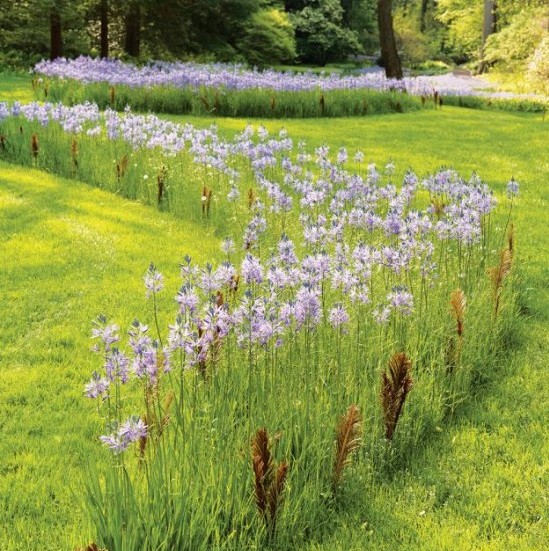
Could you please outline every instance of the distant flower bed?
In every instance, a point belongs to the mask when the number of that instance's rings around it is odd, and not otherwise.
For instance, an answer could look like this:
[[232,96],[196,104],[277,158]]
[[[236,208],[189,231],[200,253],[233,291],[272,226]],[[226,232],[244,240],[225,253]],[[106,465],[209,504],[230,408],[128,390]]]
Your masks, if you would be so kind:
[[112,86],[126,86],[132,88],[167,86],[178,88],[212,88],[228,90],[267,90],[281,92],[300,92],[346,90],[372,90],[380,92],[404,92],[412,95],[429,97],[435,94],[442,96],[471,96],[500,99],[544,100],[542,96],[534,94],[518,94],[494,91],[488,83],[479,79],[450,75],[404,77],[402,80],[388,79],[382,71],[372,72],[358,72],[348,75],[333,73],[321,73],[249,69],[242,65],[221,63],[203,64],[187,62],[168,62],[154,61],[142,67],[116,60],[99,59],[84,57],[72,60],[61,58],[54,61],[42,61],[35,66],[35,72],[41,75],[79,81],[85,84],[106,83]]
[[401,93],[406,89],[403,82],[390,81],[375,75],[337,76],[250,70],[238,65],[152,62],[143,68],[113,60],[96,60],[89,58],[79,58],[73,61],[60,59],[53,62],[41,62],[34,69],[39,76],[32,81],[38,99],[76,105],[90,100],[103,108],[110,107],[121,111],[129,104],[134,111],[148,111],[183,114],[273,118],[302,117],[358,116],[385,113],[401,113],[435,105],[411,94]]

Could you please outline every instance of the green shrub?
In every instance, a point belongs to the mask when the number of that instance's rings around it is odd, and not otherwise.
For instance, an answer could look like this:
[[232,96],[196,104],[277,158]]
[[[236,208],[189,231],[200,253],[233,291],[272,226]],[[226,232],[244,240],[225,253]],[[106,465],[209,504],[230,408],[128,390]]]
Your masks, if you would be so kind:
[[537,48],[540,44],[545,33],[542,23],[544,10],[526,9],[515,16],[509,25],[505,27],[500,31],[489,36],[486,43],[484,54],[485,61],[489,63],[496,63],[502,65],[506,70],[523,72],[528,59],[532,57]]
[[537,89],[545,93],[549,93],[549,36],[546,36],[540,43],[531,58],[531,60],[528,66],[527,78],[533,85]]
[[412,65],[416,65],[424,62],[433,57],[434,53],[431,48],[427,35],[420,32],[419,27],[415,18],[407,17],[402,10],[397,10],[394,19],[394,23],[396,34],[397,47],[402,53],[402,57],[404,61]]
[[249,63],[262,67],[268,65],[293,61],[296,55],[294,31],[287,14],[277,9],[270,9],[257,12],[251,18],[251,24],[246,30],[244,35],[238,44],[238,48]]
[[344,59],[347,55],[360,53],[362,49],[356,33],[342,26],[343,8],[338,0],[312,0],[304,9],[293,15],[292,19],[296,30],[298,53],[302,61],[315,63],[322,66],[330,61]]

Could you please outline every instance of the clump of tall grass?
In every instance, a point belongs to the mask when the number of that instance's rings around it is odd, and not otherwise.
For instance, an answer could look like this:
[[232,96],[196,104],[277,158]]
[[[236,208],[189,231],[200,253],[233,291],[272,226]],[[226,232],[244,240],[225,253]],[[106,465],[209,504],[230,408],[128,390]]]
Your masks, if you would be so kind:
[[134,88],[122,85],[113,86],[103,83],[83,84],[75,81],[59,80],[55,79],[48,82],[48,94],[47,99],[38,87],[35,91],[37,100],[60,101],[68,105],[75,105],[87,101],[96,103],[102,110],[108,107],[122,111],[129,105],[134,111],[164,113],[181,115],[247,117],[268,119],[275,118],[302,118],[363,116],[387,113],[403,113],[431,107],[432,103],[422,104],[420,98],[393,91],[380,91],[359,89],[320,91],[279,91],[255,89],[234,90],[203,87],[198,89],[190,88],[177,88],[169,86],[157,86],[149,88]]

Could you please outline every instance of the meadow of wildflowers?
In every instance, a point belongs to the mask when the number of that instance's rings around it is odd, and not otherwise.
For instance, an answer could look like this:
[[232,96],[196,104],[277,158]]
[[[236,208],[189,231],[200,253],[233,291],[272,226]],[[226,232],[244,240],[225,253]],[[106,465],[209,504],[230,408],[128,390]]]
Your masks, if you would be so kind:
[[[189,256],[180,260],[180,286],[169,290],[154,263],[144,270],[144,299],[149,307],[130,321],[97,317],[91,330],[98,367],[83,388],[85,395],[96,403],[105,428],[97,443],[113,456],[111,470],[89,473],[86,502],[97,533],[97,543],[111,550],[158,549],[252,549],[269,545],[282,550],[314,537],[315,527],[327,524],[334,511],[345,505],[348,480],[367,489],[381,475],[391,473],[402,457],[421,444],[469,394],[489,359],[496,355],[514,312],[513,292],[509,287],[514,251],[512,207],[520,188],[515,180],[508,182],[508,222],[502,231],[492,223],[496,202],[491,190],[476,174],[464,178],[449,168],[421,178],[409,170],[399,183],[392,162],[382,167],[367,163],[362,152],[296,143],[285,131],[272,135],[263,127],[248,126],[231,140],[221,139],[215,127],[200,129],[130,112],[102,111],[95,105],[33,104],[0,104],[0,157],[67,175],[158,206],[184,218],[215,228],[220,242],[219,256],[206,265],[196,265]],[[160,310],[162,295],[173,294],[172,315]]]
[[95,102],[103,108],[108,106],[122,110],[127,104],[136,110],[176,113],[210,114],[235,116],[288,117],[350,116],[392,112],[402,112],[440,105],[444,103],[467,106],[540,111],[546,107],[546,98],[533,95],[518,95],[492,91],[480,85],[475,87],[470,80],[456,78],[450,75],[407,77],[401,80],[387,79],[381,71],[344,75],[250,70],[241,65],[153,62],[141,67],[115,60],[104,60],[81,57],[73,60],[42,61],[35,66],[35,71],[40,77],[33,81],[39,99],[62,100],[67,103]]

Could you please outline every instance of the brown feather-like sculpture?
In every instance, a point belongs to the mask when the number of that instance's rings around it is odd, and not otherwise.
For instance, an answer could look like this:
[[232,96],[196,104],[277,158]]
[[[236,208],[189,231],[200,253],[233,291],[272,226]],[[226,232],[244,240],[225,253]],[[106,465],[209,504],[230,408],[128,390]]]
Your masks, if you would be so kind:
[[411,369],[412,363],[405,353],[401,352],[393,355],[389,361],[389,368],[388,372],[383,372],[381,378],[381,391],[380,396],[383,412],[386,432],[384,433],[388,441],[392,440],[405,400],[413,385],[413,381],[411,375]]
[[117,174],[117,180],[120,181],[120,179],[124,177],[125,174],[128,167],[129,161],[127,155],[125,155],[117,162],[116,166]]
[[75,137],[72,139],[71,148],[71,156],[73,164],[73,166],[76,170],[78,167],[78,143]]
[[33,158],[36,160],[38,156],[39,150],[39,144],[38,137],[36,133],[33,133],[31,137],[31,150]]
[[357,450],[360,445],[361,439],[361,419],[359,410],[356,405],[351,405],[345,414],[341,416],[337,428],[337,434],[335,458],[333,468],[333,479],[332,481],[334,493],[337,492],[342,480],[345,468],[350,464],[352,454]]
[[165,181],[168,174],[167,168],[163,165],[160,169],[157,175],[157,204],[161,204],[162,201],[165,194]]
[[265,427],[257,431],[252,443],[252,459],[255,481],[254,490],[255,488],[255,499],[258,509],[264,518],[267,514],[267,498],[268,490],[271,484],[272,474],[272,461],[270,451],[270,447],[268,434]]
[[251,210],[256,201],[256,195],[253,189],[254,188],[250,188],[248,192],[248,208]]
[[210,211],[212,198],[213,194],[213,190],[209,189],[206,202],[206,213],[209,218],[210,215]]
[[464,326],[464,316],[466,308],[466,297],[463,291],[459,288],[451,292],[450,301],[451,311],[453,316],[457,323],[457,333],[459,338],[461,338],[463,334]]
[[499,264],[497,266],[490,268],[489,273],[494,293],[494,313],[497,318],[499,312],[501,293],[503,289],[503,283],[507,276],[510,274],[512,266],[512,253],[507,247],[501,251]]
[[256,505],[261,516],[270,535],[274,534],[276,527],[276,522],[280,507],[283,491],[285,487],[289,466],[287,462],[283,461],[276,465],[272,458],[270,441],[266,429],[262,428],[257,431],[252,441],[252,449],[251,451],[254,476],[254,496]]

